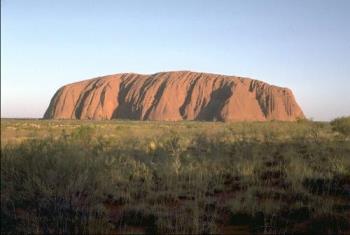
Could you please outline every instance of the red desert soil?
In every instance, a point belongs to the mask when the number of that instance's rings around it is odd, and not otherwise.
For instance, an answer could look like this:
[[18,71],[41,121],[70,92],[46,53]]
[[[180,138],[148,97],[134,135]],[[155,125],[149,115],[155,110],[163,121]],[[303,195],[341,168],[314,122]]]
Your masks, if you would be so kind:
[[158,120],[175,121],[181,120],[230,121],[264,121],[271,120],[294,121],[300,118],[304,118],[304,114],[296,102],[291,90],[275,86],[253,79],[231,76],[184,71],[165,72],[148,75],[129,73],[119,74],[101,77],[65,85],[58,90],[52,99],[43,117],[49,119],[93,119],[97,120],[110,119]]

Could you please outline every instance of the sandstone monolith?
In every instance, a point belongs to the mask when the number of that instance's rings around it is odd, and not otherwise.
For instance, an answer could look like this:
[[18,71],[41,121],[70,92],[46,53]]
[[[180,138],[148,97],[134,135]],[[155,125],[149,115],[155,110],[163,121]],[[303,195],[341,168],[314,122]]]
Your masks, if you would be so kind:
[[44,115],[45,119],[92,119],[96,120],[113,119],[158,120],[174,121],[183,120],[224,121],[266,121],[270,120],[293,121],[304,118],[304,114],[295,99],[291,90],[287,88],[283,88],[268,84],[264,82],[248,78],[186,71],[179,71],[175,72],[163,72],[147,75],[127,73],[105,76],[66,85],[60,88],[53,97]]

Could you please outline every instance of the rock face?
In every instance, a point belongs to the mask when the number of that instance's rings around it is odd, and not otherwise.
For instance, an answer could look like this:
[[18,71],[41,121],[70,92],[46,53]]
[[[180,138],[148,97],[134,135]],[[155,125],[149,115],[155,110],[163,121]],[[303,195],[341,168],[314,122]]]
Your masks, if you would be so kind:
[[293,121],[299,118],[304,118],[304,114],[296,102],[290,89],[275,86],[259,81],[246,78],[205,73],[185,71],[178,72],[165,72],[148,75],[129,73],[106,76],[83,81],[66,85],[60,88],[53,97],[47,110],[43,117],[47,119],[93,119],[97,120],[106,119],[162,120],[176,121],[180,120],[231,121],[263,121],[272,120]]

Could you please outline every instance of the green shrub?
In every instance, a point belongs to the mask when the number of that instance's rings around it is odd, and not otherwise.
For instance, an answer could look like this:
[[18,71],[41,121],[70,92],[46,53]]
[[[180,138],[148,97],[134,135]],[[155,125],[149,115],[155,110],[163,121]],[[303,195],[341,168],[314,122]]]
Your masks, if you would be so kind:
[[348,117],[342,117],[334,119],[330,124],[331,124],[333,130],[337,132],[344,134],[342,135],[350,136],[350,116]]

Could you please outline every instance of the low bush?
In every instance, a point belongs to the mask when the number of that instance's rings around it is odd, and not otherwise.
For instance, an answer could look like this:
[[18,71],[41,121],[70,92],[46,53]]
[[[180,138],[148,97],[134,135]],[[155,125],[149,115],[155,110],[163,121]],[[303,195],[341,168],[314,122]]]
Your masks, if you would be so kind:
[[350,116],[348,117],[343,117],[334,119],[330,124],[331,124],[333,130],[347,136],[350,136]]

